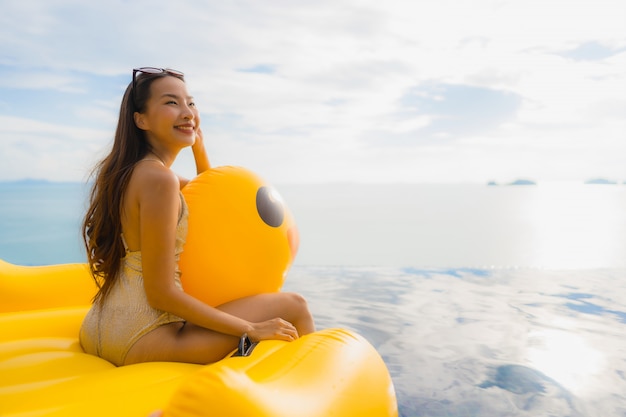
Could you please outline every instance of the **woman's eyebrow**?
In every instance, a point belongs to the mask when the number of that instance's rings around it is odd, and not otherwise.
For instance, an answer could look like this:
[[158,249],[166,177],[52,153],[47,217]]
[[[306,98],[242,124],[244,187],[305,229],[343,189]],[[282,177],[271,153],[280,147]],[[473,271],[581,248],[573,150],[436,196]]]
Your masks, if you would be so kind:
[[[161,98],[168,97],[176,99],[180,99],[180,96],[176,95],[178,94],[170,93],[166,93],[162,94]],[[193,96],[187,96],[186,100],[192,100],[193,98]]]

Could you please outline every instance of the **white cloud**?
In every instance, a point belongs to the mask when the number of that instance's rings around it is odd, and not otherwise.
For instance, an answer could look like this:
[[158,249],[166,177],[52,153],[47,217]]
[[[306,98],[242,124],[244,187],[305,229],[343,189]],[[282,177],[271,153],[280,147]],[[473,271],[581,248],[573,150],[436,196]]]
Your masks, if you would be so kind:
[[24,178],[43,178],[64,181],[81,181],[86,179],[89,171],[98,158],[103,156],[101,143],[106,143],[110,132],[40,122],[23,118],[0,116],[0,153],[2,160],[0,167],[0,178],[7,180],[14,180]]
[[[619,0],[525,1],[484,0],[469,2],[446,0],[438,2],[329,0],[311,3],[276,0],[265,2],[171,2],[156,7],[150,2],[90,2],[43,0],[8,4],[0,20],[0,43],[5,51],[0,62],[0,92],[57,90],[73,101],[72,117],[111,132],[117,110],[110,103],[122,91],[111,88],[112,80],[130,80],[130,68],[143,65],[168,66],[184,70],[202,112],[214,163],[233,163],[254,167],[277,181],[355,180],[406,181],[471,179],[477,181],[511,175],[512,165],[524,176],[549,177],[550,160],[568,170],[558,174],[575,180],[586,174],[579,165],[593,151],[600,171],[626,179],[626,171],[612,153],[620,149],[626,129],[622,116],[626,104],[620,92],[626,90],[626,40],[622,20],[626,6]],[[503,96],[519,97],[519,104],[503,120],[495,108],[456,98],[463,105],[448,114],[449,128],[441,130],[442,116],[405,108],[401,99],[412,91],[423,91],[429,85],[457,86],[470,100],[472,91],[490,91]],[[12,106],[2,100],[0,114],[21,116],[3,111]],[[88,80],[110,80],[98,89]],[[450,101],[454,97],[442,93],[437,99]],[[62,174],[41,171],[49,179]],[[67,103],[47,103],[56,108]],[[73,126],[66,118],[60,124]],[[467,129],[474,119],[475,129]]]

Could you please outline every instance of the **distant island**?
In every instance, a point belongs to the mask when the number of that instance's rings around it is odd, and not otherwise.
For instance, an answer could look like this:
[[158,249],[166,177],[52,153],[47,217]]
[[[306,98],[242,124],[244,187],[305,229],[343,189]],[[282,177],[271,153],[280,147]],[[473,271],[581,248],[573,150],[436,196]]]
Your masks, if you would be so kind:
[[[511,186],[534,185],[538,184],[535,181],[526,179],[518,179],[512,182],[503,184],[504,185]],[[501,185],[494,181],[490,181],[486,184],[489,186],[496,186]]]
[[535,185],[538,184],[534,181],[526,179],[518,179],[506,185]]
[[[507,183],[499,183],[493,180],[488,181],[487,184],[489,186],[501,186],[499,185],[508,186],[516,186],[533,185],[537,185],[537,182],[527,179],[515,179],[517,180]],[[584,181],[584,184],[593,185],[613,185],[626,184],[626,181],[620,182],[618,181],[600,177],[595,178],[591,178]]]
[[613,185],[618,184],[618,182],[604,178],[594,178],[586,181],[585,180],[585,184],[592,184],[609,185]]
[[21,185],[38,185],[51,184],[52,182],[48,180],[44,179],[24,178],[25,179],[9,180],[4,180],[0,181],[0,183],[10,184]]
[[46,186],[69,185],[77,185],[84,184],[83,182],[73,181],[54,181],[45,179],[25,178],[26,179],[4,180],[0,180],[0,185],[7,186],[18,187],[25,186],[23,187],[40,186]]

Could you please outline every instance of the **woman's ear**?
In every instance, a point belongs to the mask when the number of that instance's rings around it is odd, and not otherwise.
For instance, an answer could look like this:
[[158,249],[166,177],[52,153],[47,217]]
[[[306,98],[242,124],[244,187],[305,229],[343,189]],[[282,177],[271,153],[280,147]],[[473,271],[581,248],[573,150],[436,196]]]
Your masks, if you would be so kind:
[[147,121],[143,114],[138,112],[135,112],[133,116],[134,116],[134,120],[135,124],[139,129],[143,130],[147,130],[148,126]]

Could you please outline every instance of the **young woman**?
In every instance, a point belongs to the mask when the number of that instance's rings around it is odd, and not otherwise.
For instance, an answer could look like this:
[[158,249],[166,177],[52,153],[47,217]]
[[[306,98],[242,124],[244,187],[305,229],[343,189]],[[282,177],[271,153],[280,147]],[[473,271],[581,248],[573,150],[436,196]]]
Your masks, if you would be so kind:
[[169,169],[182,148],[192,146],[198,174],[210,168],[201,132],[199,114],[192,97],[188,93],[182,72],[176,70],[147,67],[133,70],[133,78],[124,95],[112,151],[96,166],[95,181],[83,226],[83,232],[90,268],[99,290],[81,328],[80,342],[86,352],[97,355],[119,366],[146,361],[175,361],[195,363],[210,363],[222,358],[235,348],[242,335],[246,333],[252,341],[275,339],[291,341],[314,330],[314,323],[305,300],[296,293],[269,293],[238,299],[213,308],[182,291],[177,262],[183,246],[187,227],[187,207],[180,191],[188,181],[177,176]]

